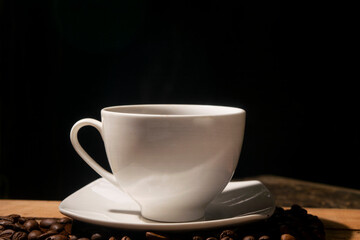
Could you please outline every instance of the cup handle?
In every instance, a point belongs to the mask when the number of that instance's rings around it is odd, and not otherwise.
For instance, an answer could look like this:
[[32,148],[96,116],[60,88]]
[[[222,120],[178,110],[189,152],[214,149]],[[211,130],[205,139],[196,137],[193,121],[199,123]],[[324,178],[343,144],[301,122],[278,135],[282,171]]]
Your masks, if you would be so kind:
[[114,175],[107,171],[96,162],[95,162],[93,158],[89,156],[89,154],[83,149],[78,140],[78,132],[82,127],[87,126],[91,126],[97,129],[101,135],[102,137],[102,124],[100,121],[93,119],[89,118],[85,118],[85,119],[80,120],[74,124],[71,130],[70,135],[70,139],[73,146],[75,150],[86,163],[101,176],[106,179],[111,183],[117,186],[117,183]]

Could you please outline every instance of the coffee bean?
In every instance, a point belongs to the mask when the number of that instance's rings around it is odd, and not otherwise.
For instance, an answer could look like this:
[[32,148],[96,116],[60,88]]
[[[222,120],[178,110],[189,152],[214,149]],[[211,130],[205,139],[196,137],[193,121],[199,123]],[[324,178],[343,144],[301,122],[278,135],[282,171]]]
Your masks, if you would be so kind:
[[27,230],[29,232],[33,231],[31,230],[39,229],[39,225],[36,220],[31,219],[26,221],[25,221],[23,225],[24,225],[24,226]]
[[8,219],[1,219],[0,221],[0,225],[7,229],[14,229],[15,227],[14,223],[12,223],[14,222]]
[[78,237],[74,235],[69,235],[69,240],[78,240]]
[[71,223],[67,223],[66,225],[65,223],[64,230],[69,234],[71,234],[72,228],[72,224]]
[[215,237],[209,237],[205,240],[219,240]]
[[280,229],[280,234],[283,234],[290,233],[289,227],[287,225],[283,224],[282,224],[279,229]]
[[91,240],[89,238],[83,237],[81,238],[77,239],[79,240]]
[[120,239],[123,240],[131,240],[131,238],[127,236],[124,236]]
[[102,235],[98,233],[94,233],[94,235],[93,233],[90,239],[93,240],[103,240],[104,239]]
[[59,232],[63,231],[64,229],[64,225],[60,223],[54,222],[56,223],[51,224],[50,228],[48,229],[53,230]]
[[228,236],[225,237],[220,239],[223,240],[232,240],[234,239]]
[[234,231],[230,230],[226,230],[222,231],[220,235],[220,239],[222,239],[226,237],[232,238],[236,238],[237,236],[237,235]]
[[14,219],[14,223],[18,222],[18,220],[20,217],[20,215],[16,214],[12,214],[7,216],[13,219]]
[[14,230],[19,231],[23,231],[23,232],[27,231],[25,227],[21,224],[18,222],[17,221],[14,225]]
[[38,239],[38,237],[42,234],[40,230],[32,230],[28,235],[28,240],[34,240]]
[[60,219],[59,218],[58,222],[64,224],[72,223],[72,220],[69,218],[65,217]]
[[24,232],[20,231],[19,232],[15,232],[12,237],[12,240],[27,240],[28,238],[28,234]]
[[255,237],[251,235],[247,235],[249,236],[246,236],[242,239],[245,240],[255,240]]
[[281,240],[294,240],[297,239],[293,236],[289,234],[282,234],[281,236]]
[[0,217],[0,225],[2,221],[7,221],[11,223],[14,223],[14,219],[11,217],[7,216],[4,216]]
[[49,237],[45,239],[47,240],[67,240],[69,239],[65,236],[64,235],[56,234],[56,235],[49,236]]
[[200,236],[195,236],[194,235],[193,240],[202,240],[204,239]]
[[57,223],[57,219],[53,218],[45,218],[47,219],[42,219],[40,222],[40,227],[43,228],[50,228],[51,225],[55,223]]
[[24,217],[19,216],[21,217],[18,218],[18,222],[21,224],[22,224],[26,221],[28,220]]
[[42,235],[38,236],[38,240],[43,240],[53,235],[59,234],[58,233],[58,232],[54,230],[50,230],[46,232],[41,234]]
[[293,206],[292,204],[290,211],[292,211],[294,214],[299,215],[305,215],[307,214],[307,210],[306,210],[300,206],[296,204],[294,204]]
[[167,240],[169,239],[165,236],[161,235],[151,232],[146,232],[146,238],[149,240]]
[[269,240],[272,238],[268,237],[270,236],[264,235],[260,237],[259,240]]
[[0,225],[0,231],[2,231],[6,228],[4,226]]
[[3,238],[11,239],[15,232],[15,231],[11,229],[7,229],[5,230],[0,233],[0,237]]

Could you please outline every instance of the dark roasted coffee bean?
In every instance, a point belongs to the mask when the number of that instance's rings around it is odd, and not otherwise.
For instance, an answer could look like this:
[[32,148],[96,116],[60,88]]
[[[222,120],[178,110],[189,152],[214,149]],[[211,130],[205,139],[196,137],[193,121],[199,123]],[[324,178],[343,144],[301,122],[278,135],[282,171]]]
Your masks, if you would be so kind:
[[280,215],[280,216],[284,214],[285,211],[284,208],[280,207],[276,207],[275,210],[274,214],[276,215]]
[[42,234],[40,230],[32,230],[28,235],[28,240],[33,240],[38,239],[38,237]]
[[0,225],[0,231],[2,231],[6,228],[4,226]]
[[69,240],[78,240],[78,237],[74,235],[69,235]]
[[131,240],[131,238],[127,236],[124,236],[120,239],[123,240]]
[[67,240],[69,239],[65,236],[64,235],[56,234],[56,235],[49,236],[49,237],[45,239],[47,240]]
[[255,240],[255,237],[251,235],[247,235],[249,236],[246,236],[242,239],[245,240]]
[[92,234],[92,235],[90,239],[93,240],[102,240],[105,238],[99,233],[96,233]]
[[22,224],[26,221],[28,220],[24,217],[19,216],[21,217],[18,218],[18,222]]
[[58,232],[54,230],[50,230],[48,231],[44,233],[43,233],[39,236],[38,237],[39,240],[43,240],[53,235],[59,234],[58,233]]
[[14,223],[13,222],[13,221],[6,219],[1,219],[0,221],[0,225],[4,227],[6,229],[14,229],[15,227]]
[[151,232],[146,232],[146,238],[149,240],[166,240],[169,239],[165,236],[161,235]]
[[195,236],[194,235],[193,240],[202,240],[204,239],[200,236]]
[[39,225],[36,220],[31,219],[26,221],[25,221],[23,225],[24,225],[24,226],[27,230],[29,232],[33,231],[31,230],[39,229]]
[[27,240],[28,238],[28,234],[24,232],[20,231],[19,232],[15,232],[12,237],[12,240]]
[[55,223],[57,223],[57,219],[53,218],[45,218],[47,219],[42,219],[40,222],[40,227],[43,228],[50,228],[51,225]]
[[209,237],[205,240],[219,240],[215,237]]
[[297,239],[293,236],[289,234],[282,234],[280,239],[283,240],[294,240]]
[[236,238],[236,233],[232,230],[226,230],[222,231],[220,235],[220,239],[222,239],[226,237],[235,238]]
[[11,229],[7,229],[5,230],[0,233],[0,237],[3,238],[11,239],[13,235],[15,232],[15,231]]
[[64,224],[72,223],[72,220],[69,218],[65,217],[60,219],[59,218],[58,222]]
[[14,223],[18,222],[18,220],[20,217],[20,215],[16,214],[12,214],[7,216],[11,218],[14,220]]
[[292,205],[290,210],[293,214],[298,215],[305,215],[307,214],[307,210],[306,210],[300,206],[296,204],[295,204],[293,205]]
[[284,224],[280,226],[279,231],[280,229],[280,234],[285,234],[290,232],[289,227],[286,225]]
[[50,228],[48,229],[53,230],[59,232],[63,231],[64,229],[64,225],[60,223],[56,223],[58,222],[51,224]]
[[7,218],[0,218],[0,225],[9,224],[15,223],[12,221],[12,218],[11,220]]
[[6,216],[2,216],[4,217],[0,217],[0,223],[3,219],[3,221],[7,221],[11,223],[14,223],[14,219],[12,217]]
[[81,238],[77,239],[79,240],[91,240],[89,238],[83,237]]
[[264,235],[260,237],[259,240],[269,240],[272,238],[268,237],[270,236]]
[[72,226],[72,224],[71,223],[67,223],[66,225],[65,223],[64,230],[65,230],[67,234],[71,234]]
[[234,239],[228,236],[225,237],[220,239],[223,240],[232,240]]
[[27,231],[25,227],[21,224],[18,222],[17,221],[14,225],[14,230],[19,231],[23,231],[23,232]]

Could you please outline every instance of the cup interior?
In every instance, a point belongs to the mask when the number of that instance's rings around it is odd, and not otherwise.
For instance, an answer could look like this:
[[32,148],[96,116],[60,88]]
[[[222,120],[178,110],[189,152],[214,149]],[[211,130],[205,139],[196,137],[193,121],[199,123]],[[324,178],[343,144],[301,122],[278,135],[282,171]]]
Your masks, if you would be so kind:
[[109,107],[103,109],[103,111],[118,114],[144,115],[163,116],[208,116],[221,115],[236,114],[244,112],[244,110],[239,108],[223,106],[201,105],[189,105],[167,104],[160,104],[156,105],[129,105]]

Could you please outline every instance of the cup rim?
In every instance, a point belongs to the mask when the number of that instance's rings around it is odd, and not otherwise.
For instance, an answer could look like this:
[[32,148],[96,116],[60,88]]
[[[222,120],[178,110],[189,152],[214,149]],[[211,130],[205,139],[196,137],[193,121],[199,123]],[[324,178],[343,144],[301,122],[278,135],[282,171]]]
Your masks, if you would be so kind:
[[[123,116],[144,117],[158,117],[162,118],[187,117],[206,117],[223,116],[230,115],[245,114],[245,110],[241,108],[228,106],[214,105],[190,104],[135,104],[133,105],[122,105],[112,106],[106,107],[101,110],[101,113],[113,115]],[[200,109],[204,112],[198,113],[191,113],[191,111],[186,114],[166,113],[156,113],[138,112],[134,112],[134,108],[135,109],[146,109],[155,108],[170,109],[171,107],[175,107],[184,109],[189,110]],[[129,111],[132,109],[133,111]]]

